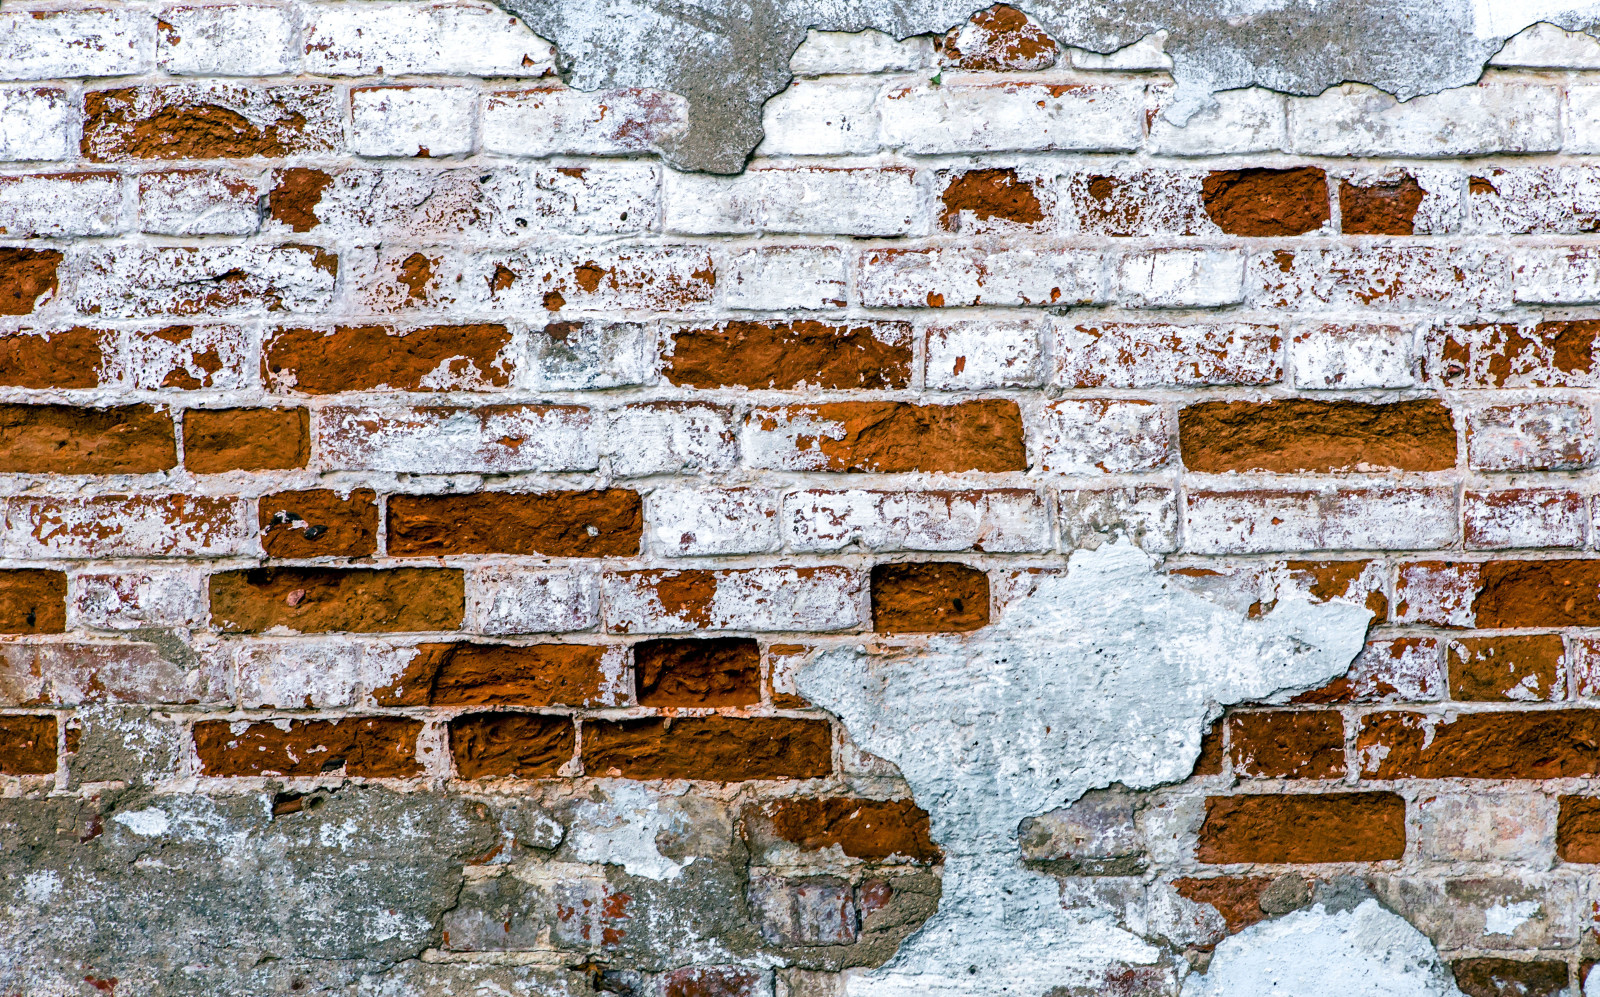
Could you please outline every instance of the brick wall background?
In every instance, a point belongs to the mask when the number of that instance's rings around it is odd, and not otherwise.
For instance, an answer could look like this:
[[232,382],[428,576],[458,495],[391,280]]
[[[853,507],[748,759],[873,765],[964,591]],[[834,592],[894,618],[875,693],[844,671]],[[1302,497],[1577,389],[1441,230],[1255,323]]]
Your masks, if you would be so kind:
[[[936,905],[939,852],[903,782],[797,694],[792,672],[812,647],[904,644],[987,626],[1036,572],[1064,570],[1068,553],[1126,534],[1183,584],[1256,615],[1292,593],[1360,602],[1376,613],[1367,648],[1346,677],[1283,708],[1234,710],[1216,724],[1192,779],[1156,793],[1103,792],[1024,828],[1027,858],[1062,878],[1064,903],[1107,910],[1171,947],[1172,965],[1111,972],[1101,993],[1164,994],[1226,934],[1358,882],[1429,935],[1468,994],[1576,994],[1599,945],[1600,559],[1592,558],[1600,311],[1600,42],[1537,26],[1511,43],[1479,85],[1406,102],[1352,85],[1310,99],[1236,90],[1182,129],[1158,116],[1172,92],[1154,41],[1108,57],[1059,48],[1017,13],[998,7],[942,39],[815,35],[795,57],[796,83],[766,108],[767,142],[740,177],[676,174],[651,155],[684,121],[672,94],[564,90],[549,46],[492,6],[419,3],[7,4],[0,20],[0,652],[0,985],[19,994],[620,992],[665,997],[830,997],[848,967],[881,964]],[[654,879],[606,862],[617,823],[641,826],[670,869]]]

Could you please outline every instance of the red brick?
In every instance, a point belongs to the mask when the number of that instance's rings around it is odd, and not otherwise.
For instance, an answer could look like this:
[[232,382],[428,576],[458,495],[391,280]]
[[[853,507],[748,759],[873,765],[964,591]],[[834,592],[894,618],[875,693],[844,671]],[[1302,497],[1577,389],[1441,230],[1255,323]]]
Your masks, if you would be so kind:
[[872,569],[871,590],[874,629],[881,633],[961,632],[979,629],[990,622],[990,584],[986,573],[959,563],[947,562],[915,562],[877,565]]
[[642,641],[633,645],[636,698],[639,705],[655,707],[712,707],[756,705],[760,699],[760,650],[756,640],[745,638],[710,638],[706,639],[667,639]]
[[334,152],[343,134],[337,87],[325,85],[262,87],[231,83],[179,84],[89,91],[84,97],[85,116],[80,151],[90,161],[109,162],[142,160],[276,158]]
[[1207,402],[1186,406],[1179,411],[1179,439],[1184,465],[1192,470],[1217,473],[1232,471],[1264,470],[1284,473],[1369,470],[1435,471],[1453,469],[1456,462],[1456,435],[1449,407],[1437,401],[1424,400],[1379,404],[1292,399],[1263,402]]
[[1378,182],[1359,186],[1341,179],[1338,193],[1341,212],[1341,230],[1344,234],[1377,235],[1412,235],[1414,231],[1414,218],[1426,192],[1413,176],[1406,175],[1393,182]]
[[1463,713],[1451,718],[1408,712],[1382,712],[1363,717],[1357,737],[1357,754],[1364,777],[1376,779],[1443,778],[1544,780],[1558,778],[1591,778],[1600,774],[1600,710],[1563,709],[1522,712]]
[[1600,796],[1560,796],[1556,835],[1556,848],[1558,857],[1565,862],[1588,864],[1600,863]]
[[1266,914],[1260,907],[1261,894],[1273,883],[1273,877],[1214,877],[1210,878],[1181,878],[1173,880],[1171,885],[1179,895],[1193,902],[1211,905],[1223,918],[1230,935],[1266,918]]
[[1291,236],[1305,234],[1321,228],[1331,217],[1325,173],[1318,167],[1304,166],[1285,169],[1257,168],[1213,172],[1203,181],[1202,194],[1206,211],[1216,225],[1228,234],[1243,236]]
[[705,327],[679,329],[671,333],[662,373],[674,385],[707,388],[737,386],[750,388],[791,389],[802,387],[837,389],[907,388],[910,384],[912,340],[910,323],[878,322],[859,324],[835,324],[809,320],[783,321],[733,321]]
[[512,645],[461,643],[418,644],[413,658],[391,684],[372,690],[373,701],[381,706],[591,706],[612,705],[602,690],[604,646],[575,644]]
[[57,720],[55,716],[0,715],[0,775],[50,775],[55,773],[57,765]]
[[262,409],[190,409],[184,415],[185,468],[196,474],[219,473],[236,470],[252,471],[301,468],[306,466],[310,454],[309,411],[302,408]]
[[117,474],[157,472],[171,468],[176,464],[175,436],[171,416],[150,404],[103,408],[79,408],[62,405],[0,405],[0,471],[42,474]]
[[944,208],[940,219],[941,227],[948,231],[959,231],[969,235],[992,231],[1022,228],[1042,228],[1047,221],[1045,210],[1041,203],[1036,179],[1020,178],[1015,168],[985,168],[939,173],[937,182],[945,184],[941,197]]
[[1461,701],[1552,701],[1566,698],[1566,674],[1563,641],[1559,635],[1546,634],[1517,637],[1505,636],[1456,639],[1450,642],[1447,650],[1451,699]]
[[947,405],[921,405],[899,402],[842,402],[778,409],[757,409],[751,414],[746,435],[749,458],[755,466],[802,470],[889,472],[1004,472],[1028,469],[1020,410],[1013,400],[986,399]]
[[738,966],[691,966],[669,971],[662,979],[662,997],[759,997],[765,972]]
[[1345,771],[1343,722],[1339,713],[1332,711],[1308,712],[1248,712],[1233,714],[1228,718],[1229,748],[1235,772],[1252,777],[1298,779],[1324,779],[1342,777]]
[[260,632],[280,625],[296,632],[362,632],[455,630],[460,626],[464,608],[464,585],[461,571],[429,568],[402,568],[383,570],[343,570],[331,568],[262,568],[215,573],[209,578],[213,626],[227,632]]
[[448,390],[478,390],[507,387],[512,379],[508,360],[503,354],[512,339],[505,325],[429,326],[404,332],[382,326],[343,326],[328,330],[308,328],[283,328],[272,333],[264,346],[263,375],[273,390],[313,395],[383,389],[403,391]]
[[997,4],[972,15],[967,24],[950,30],[940,41],[941,65],[958,69],[976,71],[1035,71],[1050,68],[1056,64],[1060,54],[1060,47],[1045,30],[1024,12],[1005,4]]
[[63,572],[31,569],[0,570],[0,633],[17,634],[65,632],[66,576]]
[[1429,332],[1423,374],[1429,383],[1461,388],[1480,387],[1591,387],[1600,382],[1600,372],[1595,365],[1596,344],[1600,339],[1600,319],[1549,320],[1530,325],[1507,323],[1477,323],[1439,326]]
[[481,492],[462,495],[393,495],[387,501],[388,551],[393,556],[436,556],[497,553],[562,557],[637,556],[642,532],[642,504],[638,492],[625,489],[600,490],[533,493]]
[[1198,836],[1197,858],[1205,864],[1371,862],[1401,859],[1406,847],[1405,800],[1392,792],[1325,794],[1257,795],[1206,798],[1206,817]]
[[449,728],[451,748],[458,776],[465,779],[492,777],[552,778],[560,774],[559,769],[573,758],[576,741],[572,720],[564,716],[515,713],[484,713],[460,716],[450,721]]
[[15,316],[31,314],[42,297],[55,295],[58,289],[57,270],[63,259],[63,253],[52,249],[7,248],[0,248],[0,316]]
[[241,733],[233,733],[233,720],[202,720],[194,725],[194,742],[202,774],[210,776],[311,776],[343,769],[350,777],[405,778],[422,774],[422,767],[416,760],[417,739],[424,725],[420,720],[369,717],[334,720],[290,720],[285,730],[273,721],[248,723]]
[[116,334],[82,327],[55,332],[19,332],[0,335],[0,384],[34,389],[57,388],[66,389],[98,387],[106,359],[101,342]]
[[1457,988],[1467,997],[1556,997],[1567,992],[1569,971],[1566,961],[1526,960],[1492,957],[1456,959],[1450,965]]
[[911,800],[881,801],[856,798],[827,798],[791,797],[766,803],[760,809],[760,816],[768,821],[777,836],[806,850],[822,850],[837,845],[845,855],[874,862],[901,856],[923,863],[937,862],[943,854],[931,839],[928,815]]
[[370,489],[352,489],[346,498],[331,490],[317,489],[264,495],[258,502],[258,517],[263,548],[269,557],[298,558],[325,556],[363,557],[375,554],[377,545],[378,515],[375,492]]
[[1600,626],[1600,559],[1552,559],[1517,561],[1493,561],[1482,564],[1478,570],[1479,582],[1471,610],[1477,626],[1484,628],[1551,628],[1573,626]]
[[756,779],[819,778],[832,774],[830,726],[826,721],[782,718],[750,719],[715,716],[677,719],[644,718],[615,721],[587,721],[584,726],[582,755],[585,770],[590,776],[641,779],[695,779],[726,783]]

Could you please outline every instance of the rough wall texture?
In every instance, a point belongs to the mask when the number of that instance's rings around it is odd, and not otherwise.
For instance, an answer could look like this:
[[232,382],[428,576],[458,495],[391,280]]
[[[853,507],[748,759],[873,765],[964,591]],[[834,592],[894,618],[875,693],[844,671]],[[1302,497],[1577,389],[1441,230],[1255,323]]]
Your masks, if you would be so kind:
[[[640,88],[585,93],[560,83],[555,49],[500,9],[419,3],[26,6],[0,10],[0,821],[0,995],[256,994],[829,997],[842,993],[1165,994],[1358,993],[1577,994],[1600,947],[1600,559],[1592,558],[1600,271],[1600,42],[1539,25],[1511,40],[1479,83],[1404,102],[1355,83],[1310,98],[1234,89],[1179,127],[1159,37],[1109,55],[1069,48],[1019,12],[996,7],[937,37],[811,34],[789,62],[797,80],[765,106],[763,146],[742,176],[677,173],[659,160],[691,127],[684,97]],[[950,947],[976,938],[990,958],[956,965]]]

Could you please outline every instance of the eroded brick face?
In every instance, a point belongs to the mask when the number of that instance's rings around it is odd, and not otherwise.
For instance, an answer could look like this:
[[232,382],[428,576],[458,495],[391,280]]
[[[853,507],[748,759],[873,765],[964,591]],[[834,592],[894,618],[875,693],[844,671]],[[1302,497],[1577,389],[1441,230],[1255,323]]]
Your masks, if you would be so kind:
[[[1600,561],[1596,545],[1600,312],[1600,61],[1589,38],[1546,25],[1510,43],[1477,83],[1400,102],[1351,84],[1314,97],[1231,89],[1181,127],[1169,118],[1179,32],[1108,53],[1064,45],[1038,13],[996,4],[920,37],[811,32],[762,117],[765,144],[741,174],[682,174],[663,161],[700,137],[683,96],[642,88],[574,89],[560,75],[582,61],[481,0],[352,5],[284,2],[0,8],[0,808],[0,882],[17,883],[0,936],[0,993],[116,992],[631,993],[653,997],[826,997],[883,962],[952,895],[955,824],[806,679],[819,656],[919,664],[983,651],[1019,626],[1041,581],[1133,545],[1168,585],[1250,621],[1342,604],[1370,613],[1364,644],[1343,673],[1217,711],[1158,745],[1094,743],[1098,757],[1135,763],[1152,751],[1199,752],[1187,777],[1145,791],[1103,786],[1026,820],[1018,875],[1046,877],[1068,912],[1139,929],[1162,959],[1062,984],[1073,993],[1174,997],[1230,936],[1321,902],[1372,894],[1426,934],[1466,995],[1594,990],[1590,867],[1600,862]],[[1137,719],[1072,618],[1048,657],[1089,711]],[[929,727],[960,698],[930,666],[890,692],[930,697]],[[1156,654],[1179,684],[1211,635],[1182,633]],[[975,721],[969,751],[1011,748]]]

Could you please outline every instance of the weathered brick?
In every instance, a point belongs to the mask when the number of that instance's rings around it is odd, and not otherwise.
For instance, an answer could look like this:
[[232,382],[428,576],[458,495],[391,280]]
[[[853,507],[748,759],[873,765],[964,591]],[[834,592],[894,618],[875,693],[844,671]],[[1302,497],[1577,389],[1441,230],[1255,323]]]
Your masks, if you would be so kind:
[[417,644],[401,672],[372,688],[372,701],[379,706],[598,706],[615,705],[624,697],[607,662],[608,648],[598,645],[568,644],[517,645],[469,643]]
[[940,229],[969,236],[993,233],[1047,232],[1056,209],[1056,195],[1045,174],[1026,170],[1021,175],[1016,167],[943,170],[935,174],[934,184],[941,192]]
[[1472,605],[1480,587],[1482,564],[1471,562],[1425,561],[1400,564],[1397,574],[1395,621],[1402,623],[1419,623],[1453,627],[1472,627],[1474,619]]
[[607,629],[616,633],[684,633],[698,630],[803,631],[851,630],[860,625],[861,577],[853,570],[837,567],[773,567],[727,570],[646,570],[609,573],[604,578]]
[[1491,561],[1478,566],[1476,594],[1471,603],[1471,614],[1480,628],[1600,626],[1600,560],[1570,559]]
[[257,508],[262,547],[269,557],[296,558],[327,556],[360,557],[376,554],[379,512],[372,489],[352,489],[343,496],[329,488],[303,491],[282,492],[260,497]]
[[1286,490],[1190,491],[1186,511],[1186,548],[1197,553],[1236,553],[1309,550],[1378,550],[1439,549],[1455,542],[1457,534],[1455,495],[1450,487],[1379,487],[1350,490]]
[[443,407],[384,409],[335,406],[317,411],[318,463],[328,468],[423,473],[504,473],[520,471],[561,471],[594,469],[598,464],[598,444],[590,411],[580,406],[498,405],[473,408]]
[[1467,197],[1467,231],[1476,234],[1572,234],[1591,233],[1600,227],[1600,172],[1590,165],[1575,166],[1489,167],[1474,170],[1469,178]]
[[746,638],[710,638],[706,639],[663,639],[642,641],[633,645],[636,702],[643,707],[724,707],[755,706],[760,700],[760,648],[755,640]]
[[185,468],[196,474],[300,468],[306,466],[310,453],[309,414],[305,408],[263,408],[259,409],[191,409],[184,413]]
[[74,706],[99,703],[129,703],[185,705],[225,703],[230,694],[230,676],[215,662],[194,659],[180,644],[176,653],[173,645],[130,641],[95,641],[70,640],[46,643],[11,643],[0,645],[0,703],[7,705],[41,705]]
[[1513,489],[1486,491],[1470,490],[1463,491],[1462,502],[1464,538],[1468,548],[1490,550],[1521,548],[1563,548],[1584,547],[1588,533],[1589,515],[1585,498],[1578,493],[1562,489]]
[[658,330],[653,324],[625,322],[549,322],[540,330],[530,330],[527,356],[519,377],[522,383],[535,390],[588,390],[650,383],[655,379]]
[[7,162],[32,160],[53,161],[74,158],[76,151],[74,147],[79,103],[63,89],[56,87],[0,87],[0,161]]
[[512,713],[465,714],[449,722],[450,742],[457,775],[465,780],[489,777],[550,778],[559,775],[562,767],[571,761],[575,751],[576,737],[571,718],[565,716]]
[[242,730],[235,731],[233,721],[203,720],[194,725],[194,745],[203,774],[211,776],[312,776],[341,770],[357,778],[405,778],[423,774],[416,757],[417,740],[424,724],[417,720],[384,717],[331,720],[298,720],[241,723]]
[[1556,835],[1557,854],[1563,862],[1588,863],[1600,862],[1600,797],[1560,796]]
[[996,83],[907,86],[890,88],[880,97],[879,106],[883,142],[913,154],[1033,150],[1116,151],[1137,149],[1143,138],[1142,87],[1075,84]]
[[663,374],[674,385],[705,388],[734,386],[787,389],[804,387],[838,389],[909,388],[912,356],[911,328],[907,323],[877,322],[860,325],[839,325],[807,320],[794,321],[733,321],[706,327],[684,327],[668,332]]
[[1331,217],[1325,172],[1320,168],[1306,166],[1287,168],[1254,168],[1211,172],[1202,182],[1201,193],[1206,213],[1220,230],[1231,235],[1261,237],[1302,235],[1324,229]]
[[93,474],[146,473],[167,470],[177,464],[173,420],[167,412],[147,404],[102,408],[79,408],[62,405],[0,405],[0,471],[43,474]]
[[157,23],[157,63],[163,72],[173,75],[198,76],[271,76],[291,73],[300,67],[297,32],[291,8],[268,4],[231,3],[205,6],[176,5],[160,8]]
[[329,85],[303,84],[268,87],[228,83],[177,83],[91,91],[85,93],[81,154],[95,162],[119,162],[140,160],[281,158],[337,152],[342,143],[343,119],[336,89]]
[[865,251],[859,262],[858,291],[862,304],[871,307],[897,307],[934,308],[984,305],[1021,306],[1084,305],[1100,301],[1104,293],[1099,252],[1072,248],[1023,248],[982,250],[958,247],[921,249],[884,248]]
[[1291,337],[1289,349],[1296,388],[1315,390],[1344,390],[1366,388],[1406,388],[1415,385],[1416,361],[1412,329],[1398,326],[1361,323],[1324,323],[1299,330]]
[[349,708],[358,702],[358,692],[374,668],[382,669],[386,648],[344,640],[279,640],[231,639],[208,645],[203,652],[208,660],[219,661],[237,677],[236,702],[245,709],[279,708],[302,709]]
[[1216,106],[1200,110],[1179,127],[1165,113],[1171,103],[1174,89],[1173,84],[1155,84],[1148,87],[1146,120],[1148,124],[1147,148],[1153,153],[1180,156],[1203,156],[1288,151],[1288,137],[1286,102],[1282,94],[1258,87],[1222,91],[1212,95]]
[[427,557],[492,553],[557,557],[629,557],[639,553],[642,530],[640,494],[624,489],[527,493],[487,492],[453,495],[391,495],[387,501],[387,551],[393,556]]
[[1266,470],[1280,473],[1384,470],[1435,471],[1452,469],[1456,463],[1456,435],[1450,408],[1440,402],[1423,400],[1380,404],[1292,399],[1263,402],[1204,402],[1183,407],[1178,414],[1178,433],[1184,466],[1192,470],[1219,473],[1233,471]]
[[747,894],[754,919],[763,937],[771,944],[804,947],[850,945],[858,939],[859,909],[855,903],[850,883],[837,877],[823,876],[794,880],[771,876],[752,877]]
[[810,246],[759,246],[727,257],[719,272],[719,283],[724,287],[723,302],[728,308],[764,310],[779,309],[823,310],[846,307],[848,291],[848,265],[846,253],[838,247]]
[[1043,326],[1039,322],[999,320],[939,324],[925,327],[925,385],[932,390],[981,390],[1009,387],[1036,387],[1044,381]]
[[1432,327],[1427,334],[1423,371],[1428,381],[1452,388],[1490,387],[1588,387],[1600,383],[1600,371],[1595,368],[1595,344],[1600,335],[1600,320],[1546,320],[1530,326],[1507,323],[1442,324]]
[[13,316],[30,314],[54,298],[59,287],[58,269],[64,256],[58,250],[42,249],[0,248],[0,315]]
[[121,7],[15,10],[0,15],[0,79],[27,80],[78,77],[107,77],[148,73],[153,66],[155,53],[155,24],[142,9]]
[[198,170],[170,170],[139,175],[138,186],[140,231],[153,234],[187,236],[202,235],[249,235],[255,233],[261,224],[257,201],[262,193],[258,178],[239,173]]
[[1215,308],[1239,303],[1243,300],[1246,257],[1241,250],[1156,249],[1124,254],[1117,263],[1118,302],[1126,307],[1147,308]]
[[1424,858],[1448,861],[1488,861],[1548,863],[1549,844],[1556,821],[1555,802],[1539,794],[1474,794],[1470,792],[1459,795],[1425,795],[1418,800],[1419,851]]
[[249,532],[243,525],[239,500],[231,497],[170,494],[18,497],[3,499],[4,522],[0,532],[0,546],[9,556],[47,558],[176,557],[224,556],[248,552]]
[[996,553],[1042,552],[1050,548],[1050,529],[1046,504],[1039,492],[1022,489],[1000,489],[984,491],[871,491],[856,489],[835,491],[815,489],[792,493],[785,498],[783,523],[786,540],[792,551],[828,553],[850,549],[884,552],[905,550],[928,551],[956,551],[975,550]]
[[1501,152],[1552,152],[1561,147],[1558,125],[1561,96],[1558,88],[1524,83],[1486,82],[1430,94],[1402,102],[1367,85],[1343,84],[1316,97],[1291,99],[1289,132],[1292,149],[1302,154],[1336,156],[1454,157]]
[[561,570],[543,570],[506,566],[476,568],[469,576],[468,597],[468,629],[479,633],[495,635],[571,632],[593,629],[599,622],[597,586],[592,576]]
[[1338,190],[1341,218],[1340,231],[1348,235],[1402,235],[1425,234],[1416,232],[1416,216],[1427,193],[1412,174],[1401,173],[1391,178],[1353,183],[1347,179],[1340,179]]
[[1390,792],[1266,795],[1206,798],[1206,818],[1200,829],[1196,857],[1203,863],[1304,863],[1385,861],[1402,858],[1406,842],[1404,799]]
[[485,4],[419,4],[387,9],[333,4],[312,5],[305,31],[306,69],[312,74],[330,76],[390,76],[423,75],[509,77],[555,75],[553,47],[527,29],[519,20]]
[[824,850],[837,846],[846,855],[874,863],[899,858],[927,864],[938,860],[942,853],[930,836],[927,813],[909,799],[885,801],[845,797],[818,798],[794,797],[771,801],[747,813],[770,826],[770,834],[805,851]]
[[1527,712],[1473,712],[1444,717],[1406,712],[1373,713],[1362,718],[1355,748],[1363,777],[1375,779],[1521,779],[1590,778],[1600,771],[1600,718],[1591,710],[1562,709]]
[[256,334],[236,325],[177,325],[150,327],[103,335],[115,344],[114,355],[108,357],[102,375],[103,383],[134,390],[188,390],[244,388],[255,385],[250,368],[257,363]]
[[990,587],[987,573],[956,562],[909,562],[874,565],[871,576],[871,596],[874,631],[885,633],[961,632],[979,629],[990,622]]
[[742,433],[742,448],[750,465],[757,467],[798,470],[898,472],[1018,471],[1027,469],[1020,411],[1014,401],[995,399],[943,405],[919,405],[897,402],[847,402],[753,410]]
[[82,250],[73,303],[81,314],[126,318],[161,315],[194,316],[257,317],[280,311],[316,312],[325,309],[331,303],[339,262],[338,256],[318,248],[292,245],[266,246],[151,247],[127,245]]
[[797,693],[796,674],[801,666],[810,659],[812,648],[805,645],[785,644],[769,644],[766,649],[768,665],[767,682],[772,706],[782,709],[806,709],[813,705]]
[[1528,27],[1506,41],[1505,45],[1490,59],[1489,64],[1495,66],[1541,68],[1568,68],[1577,69],[1600,68],[1600,52],[1593,38],[1581,32],[1564,30],[1546,21]]
[[1326,779],[1343,777],[1345,770],[1343,721],[1336,711],[1308,712],[1248,712],[1232,714],[1227,720],[1229,750],[1235,772],[1252,777],[1295,779]]
[[286,328],[271,332],[264,346],[263,375],[276,390],[312,394],[388,389],[410,391],[437,390],[483,390],[510,385],[510,332],[502,325],[459,325],[400,330],[379,326],[341,326],[330,329]]
[[1563,118],[1565,122],[1563,149],[1574,154],[1600,152],[1600,143],[1594,136],[1593,128],[1600,120],[1600,86],[1590,85],[1571,85],[1567,89]]
[[1532,247],[1518,249],[1513,255],[1511,272],[1512,296],[1516,303],[1551,304],[1587,304],[1600,303],[1600,254],[1588,246],[1571,247]]
[[1241,323],[1200,324],[1196,325],[1108,323],[1074,324],[1061,320],[1055,323],[1055,368],[1050,383],[1062,387],[1130,388],[1169,385],[1185,386],[1275,383],[1283,378],[1281,353],[1282,337],[1278,326]]
[[1165,553],[1175,551],[1178,545],[1178,499],[1175,489],[1157,486],[1135,486],[1121,488],[1062,490],[1058,496],[1062,546],[1068,550],[1097,547],[1106,540],[1122,536],[1150,553]]
[[704,489],[670,488],[656,490],[649,496],[646,520],[649,524],[653,548],[666,557],[769,553],[780,549],[777,491],[751,488]]
[[757,151],[758,156],[820,155],[846,155],[871,153],[879,148],[878,82],[802,80],[795,82],[764,104],[762,121],[765,137]]
[[945,67],[979,71],[1035,71],[1054,67],[1060,55],[1060,47],[1039,24],[1022,11],[1004,4],[997,4],[972,15],[967,22],[946,33],[940,46],[940,64]]
[[662,997],[762,997],[768,976],[764,970],[735,966],[692,966],[670,971],[662,979]]
[[112,235],[121,231],[123,223],[123,188],[121,178],[115,174],[102,172],[74,172],[0,177],[0,234],[15,238]]
[[1169,463],[1173,455],[1172,432],[1166,407],[1159,404],[1134,400],[1066,400],[1049,403],[1043,410],[1035,442],[1036,463],[1040,470],[1065,474],[1126,473],[1157,470]]
[[1370,641],[1351,664],[1347,673],[1322,688],[1294,697],[1294,703],[1422,702],[1442,699],[1444,694],[1444,672],[1441,663],[1441,642],[1432,638],[1406,637]]
[[1380,246],[1279,250],[1252,255],[1245,278],[1248,300],[1258,307],[1315,311],[1324,308],[1344,310],[1375,309],[1402,311],[1441,308],[1475,311],[1502,309],[1511,305],[1512,279],[1510,262],[1500,250],[1441,246]]
[[1562,638],[1558,634],[1516,637],[1460,638],[1450,641],[1447,650],[1451,699],[1461,701],[1556,701],[1566,698],[1566,662]]
[[538,87],[522,90],[497,91],[486,95],[483,105],[481,132],[482,151],[493,154],[533,157],[557,155],[610,155],[652,152],[683,134],[688,128],[687,101],[675,94],[643,89],[617,89],[590,93],[561,87]]
[[465,155],[472,152],[474,124],[477,116],[478,91],[465,87],[433,86],[356,87],[351,91],[352,123],[350,135],[350,150],[357,155],[371,157],[441,157]]
[[1596,439],[1593,415],[1588,405],[1563,402],[1537,402],[1472,409],[1467,415],[1468,464],[1475,470],[1494,472],[1548,470],[1573,470],[1592,465],[1600,454],[1600,442]]
[[664,177],[663,226],[667,231],[698,235],[766,232],[825,235],[900,236],[926,232],[926,211],[914,171],[903,167],[861,168],[816,167],[812,168],[756,168],[732,178],[670,171]]
[[1219,229],[1207,214],[1202,196],[1203,172],[1182,170],[1108,168],[1102,172],[1070,172],[1053,184],[1053,196],[1060,199],[1055,211],[1057,223],[1064,232],[1117,237],[1140,237],[1166,235],[1216,235]]
[[105,341],[114,337],[115,333],[81,327],[51,332],[27,330],[0,336],[0,383],[24,388],[92,388],[101,385],[106,359]]
[[714,716],[676,718],[669,723],[659,718],[585,722],[581,757],[586,772],[593,776],[638,779],[694,779],[725,783],[759,779],[803,779],[824,777],[832,773],[830,728],[826,721],[799,719],[747,719]]
[[0,632],[10,634],[63,633],[66,625],[66,576],[62,572],[36,569],[0,570]]
[[214,573],[209,580],[213,626],[228,632],[258,632],[281,626],[292,632],[359,632],[455,630],[463,618],[464,591],[461,572],[447,569],[403,568],[384,570],[343,570],[331,568],[261,568]]
[[0,775],[54,775],[57,765],[57,718],[52,715],[0,715]]
[[203,627],[208,617],[204,603],[204,576],[193,568],[145,568],[137,570],[120,570],[76,573],[71,580],[71,615],[76,627],[120,631],[138,630],[150,626]]

